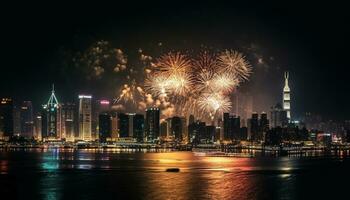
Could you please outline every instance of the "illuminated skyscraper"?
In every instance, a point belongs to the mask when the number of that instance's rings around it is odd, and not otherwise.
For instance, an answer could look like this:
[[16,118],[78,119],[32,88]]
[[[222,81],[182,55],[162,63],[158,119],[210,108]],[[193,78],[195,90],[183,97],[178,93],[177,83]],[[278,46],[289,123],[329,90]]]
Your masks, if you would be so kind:
[[42,138],[45,139],[58,139],[60,136],[60,126],[61,122],[60,117],[60,105],[55,95],[54,87],[53,87],[51,95],[47,103],[48,104],[43,105],[42,118]]
[[270,118],[271,128],[281,127],[285,127],[288,124],[287,113],[282,107],[280,103],[278,103],[278,104],[272,107],[271,106],[271,111]]
[[92,131],[92,136],[93,140],[95,140],[99,139],[99,134],[100,136],[98,129],[99,131],[99,114],[109,112],[111,107],[110,106],[110,101],[105,99],[98,99],[100,100],[96,100],[92,101],[92,119],[91,117],[92,128],[91,133]]
[[20,106],[16,106],[14,103],[13,108],[13,134],[16,135],[21,135],[21,115],[20,117],[21,111]]
[[79,95],[79,139],[82,140],[86,141],[90,141],[92,140],[91,123],[91,102],[92,96],[90,95]]
[[183,122],[180,117],[179,117],[176,116],[171,119],[171,134],[175,139],[177,141],[182,141],[183,131],[183,124],[182,124]]
[[144,116],[141,114],[136,114],[132,116],[133,135],[133,137],[137,139],[139,142],[143,141],[144,129]]
[[13,137],[13,102],[11,98],[1,98],[0,105],[0,138],[9,139],[12,135]]
[[261,116],[259,121],[260,131],[265,132],[267,132],[269,128],[269,121],[267,117],[267,113],[263,112],[262,112],[260,116]]
[[145,128],[145,132],[146,140],[148,141],[152,141],[158,138],[159,137],[160,125],[160,112],[159,108],[153,107],[146,109],[146,113]]
[[30,101],[24,101],[21,106],[20,109],[20,119],[21,135],[25,137],[29,138],[33,137],[34,126],[33,115],[33,111],[32,102]]
[[287,113],[287,117],[290,122],[291,119],[291,112],[290,114],[291,105],[290,90],[288,82],[289,76],[289,72],[285,72],[284,76],[285,80],[285,85],[283,89],[283,108]]
[[229,126],[229,122],[230,114],[228,113],[223,113],[223,136],[225,140],[228,140],[232,137],[230,137]]
[[72,103],[66,103],[61,105],[61,119],[62,123],[61,130],[61,137],[67,139],[65,140],[74,141],[75,132],[76,128],[76,114],[75,116],[76,110],[76,104]]
[[248,119],[248,139],[251,140],[258,140],[260,138],[259,135],[259,120],[258,113],[254,112],[253,111],[251,119]]
[[111,138],[112,134],[112,115],[106,112],[99,114],[99,140],[102,142],[106,142],[107,138]]
[[[127,114],[122,113],[118,113],[117,118],[118,116],[118,127],[119,137],[125,138],[126,137],[132,137],[132,125],[129,121],[129,115]],[[130,122],[132,123],[132,121]]]
[[34,120],[34,134],[33,134],[35,139],[38,140],[42,140],[42,116],[39,112],[39,114],[35,115]]

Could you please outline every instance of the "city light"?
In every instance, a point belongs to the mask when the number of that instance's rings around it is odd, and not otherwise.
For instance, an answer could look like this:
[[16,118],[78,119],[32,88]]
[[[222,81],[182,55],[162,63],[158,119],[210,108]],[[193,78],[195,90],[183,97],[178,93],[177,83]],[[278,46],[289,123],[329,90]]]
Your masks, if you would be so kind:
[[78,95],[79,99],[86,98],[91,99],[93,97],[90,95],[79,95],[79,97]]
[[101,99],[100,104],[105,105],[109,105],[110,103],[110,101],[106,100],[102,100]]

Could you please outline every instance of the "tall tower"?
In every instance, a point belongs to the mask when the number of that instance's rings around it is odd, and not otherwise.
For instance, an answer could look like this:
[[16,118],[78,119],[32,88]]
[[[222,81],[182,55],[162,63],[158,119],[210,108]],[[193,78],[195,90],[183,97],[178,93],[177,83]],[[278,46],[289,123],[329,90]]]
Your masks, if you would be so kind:
[[290,95],[290,89],[288,83],[289,76],[289,72],[285,72],[284,75],[285,81],[285,85],[283,89],[283,108],[287,113],[287,117],[289,122],[291,119],[291,115],[290,111],[291,107],[290,102],[291,104],[290,100],[291,102]]
[[91,127],[92,129],[91,118],[91,102],[92,96],[90,95],[79,95],[79,139],[86,141],[90,141],[94,138],[92,138],[92,134]]
[[47,103],[48,104],[43,105],[42,120],[42,137],[46,139],[55,139],[60,138],[60,127],[61,123],[60,116],[60,105],[55,95],[54,86],[53,86],[52,90],[51,95]]
[[25,137],[29,138],[33,137],[34,126],[33,115],[33,109],[32,102],[30,101],[24,101],[21,106],[20,109],[20,119],[21,135]]
[[147,141],[153,141],[159,137],[160,123],[160,109],[156,107],[146,108],[145,132],[145,136]]
[[13,104],[13,100],[10,98],[0,98],[0,139],[5,139],[7,140],[11,138],[9,137],[12,137],[14,133],[14,126],[13,128],[14,120],[13,111],[14,107]]

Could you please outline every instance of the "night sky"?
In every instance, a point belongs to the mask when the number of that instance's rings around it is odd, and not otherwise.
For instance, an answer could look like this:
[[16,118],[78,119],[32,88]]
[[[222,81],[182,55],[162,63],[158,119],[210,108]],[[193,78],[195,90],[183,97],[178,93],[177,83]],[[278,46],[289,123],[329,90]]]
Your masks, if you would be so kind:
[[65,59],[76,52],[83,51],[93,43],[100,40],[110,41],[114,47],[123,49],[127,54],[141,48],[153,55],[159,55],[157,44],[162,43],[164,49],[173,50],[197,50],[203,47],[218,49],[232,48],[244,52],[255,70],[249,83],[241,87],[254,94],[257,111],[265,110],[280,101],[283,84],[283,70],[290,71],[290,85],[293,97],[292,110],[297,118],[307,111],[321,114],[327,118],[342,119],[350,119],[350,87],[348,82],[349,72],[349,13],[346,6],[332,0],[332,4],[312,3],[293,4],[282,1],[278,3],[258,3],[250,2],[246,4],[221,2],[203,3],[186,3],[178,1],[164,3],[104,4],[58,4],[42,5],[28,4],[4,5],[1,14],[1,58],[0,96],[13,96],[15,100],[32,100],[36,106],[45,103],[49,95],[51,84],[55,83],[58,98],[64,101],[75,99],[80,92],[90,93],[96,96],[108,96],[114,93],[116,89],[108,87],[109,80],[86,80],[77,69],[71,71]]

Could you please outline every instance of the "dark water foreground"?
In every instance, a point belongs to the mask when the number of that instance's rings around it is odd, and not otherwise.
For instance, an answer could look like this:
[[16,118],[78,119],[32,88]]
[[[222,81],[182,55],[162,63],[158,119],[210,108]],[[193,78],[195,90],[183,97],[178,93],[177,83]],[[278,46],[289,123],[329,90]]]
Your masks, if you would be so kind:
[[[190,152],[151,153],[103,152],[83,150],[53,150],[40,150],[0,151],[0,199],[76,199],[80,200],[91,199],[135,199],[350,199],[350,159],[337,157],[326,158],[320,157],[307,158],[273,157],[241,158],[217,157],[196,157]],[[180,168],[180,172],[165,172],[169,168]]]

